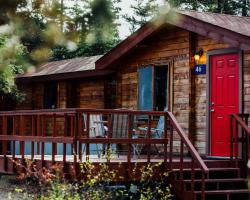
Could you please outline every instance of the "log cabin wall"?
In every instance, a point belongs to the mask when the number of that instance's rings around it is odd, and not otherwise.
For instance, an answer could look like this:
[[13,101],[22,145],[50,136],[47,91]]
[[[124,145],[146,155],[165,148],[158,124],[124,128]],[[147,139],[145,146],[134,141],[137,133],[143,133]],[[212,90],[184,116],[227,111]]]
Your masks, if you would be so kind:
[[59,81],[57,85],[57,107],[63,109],[63,108],[67,108],[67,82],[65,81]]
[[[71,86],[71,81],[65,80],[57,82],[57,108],[63,109],[64,108],[68,108],[68,102],[69,98],[75,98],[74,103],[71,107],[78,108],[96,108],[103,109],[105,105],[104,104],[104,82],[105,82],[104,78],[97,79],[93,79],[89,78],[88,80],[74,80],[75,84]],[[39,109],[43,109],[44,107],[44,82],[36,82],[32,83],[25,84],[23,83],[19,83],[19,90],[25,94],[25,99],[23,102],[16,104],[16,110],[24,110]],[[72,94],[69,90],[73,90],[72,86],[75,87],[76,94],[73,97]]]
[[43,97],[44,87],[43,83],[39,83],[18,83],[18,87],[21,92],[25,95],[25,98],[23,102],[19,103],[17,103],[15,109],[18,110],[26,110],[39,109],[43,109]]
[[172,95],[171,104],[172,110],[178,121],[187,134],[188,133],[189,125],[190,99],[190,90],[191,86],[190,77],[190,64],[189,66],[190,58],[189,52],[190,44],[190,33],[187,31],[182,29],[171,27],[165,27],[138,45],[134,51],[121,60],[119,62],[119,66],[117,70],[117,108],[123,108],[138,109],[138,70],[140,66],[155,65],[170,66],[173,70],[171,78],[172,82]]
[[104,79],[100,78],[102,79],[89,78],[88,80],[81,81],[78,83],[79,103],[79,107],[82,108],[91,108],[102,109],[105,107],[104,89]]
[[243,56],[243,88],[243,98],[244,104],[243,108],[244,113],[250,113],[250,51],[244,51]]

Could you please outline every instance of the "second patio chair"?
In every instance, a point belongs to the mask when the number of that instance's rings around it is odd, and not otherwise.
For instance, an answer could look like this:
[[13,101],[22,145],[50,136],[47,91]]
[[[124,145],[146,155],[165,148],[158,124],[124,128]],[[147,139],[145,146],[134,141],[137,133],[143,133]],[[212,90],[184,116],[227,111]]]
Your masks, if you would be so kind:
[[[92,138],[104,138],[106,137],[106,133],[107,129],[105,125],[101,114],[90,114],[89,117],[89,137]],[[104,152],[105,146],[100,144],[96,144],[93,146],[94,145],[90,145],[90,151],[96,151],[99,158],[101,157],[102,152]],[[84,126],[86,130],[87,124],[87,115],[85,114],[83,115],[84,121]]]
[[[118,113],[112,115],[112,138],[123,139],[127,139],[129,138],[129,115],[127,114],[122,114],[124,113],[118,114]],[[134,124],[134,118],[133,116],[130,120],[131,120],[131,126],[132,136],[131,134],[132,139],[135,138],[134,131],[135,133]],[[122,148],[125,148],[121,145],[116,145],[116,151],[119,158],[119,154],[122,150]],[[134,148],[136,148],[136,147],[133,143],[132,145],[133,150],[131,151],[136,152]]]

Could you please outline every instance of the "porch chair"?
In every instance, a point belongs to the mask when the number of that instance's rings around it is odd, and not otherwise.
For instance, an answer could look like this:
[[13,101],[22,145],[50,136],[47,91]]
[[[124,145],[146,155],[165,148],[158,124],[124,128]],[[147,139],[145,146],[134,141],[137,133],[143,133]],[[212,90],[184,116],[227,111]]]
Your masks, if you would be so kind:
[[[158,139],[162,138],[162,134],[164,133],[164,116],[160,116],[159,120],[157,124],[156,128],[151,128],[151,138]],[[141,137],[146,138],[147,136],[148,127],[138,127],[139,132],[140,131],[144,133],[137,136],[135,137]],[[137,152],[135,152],[138,156],[140,155],[143,148],[143,145],[139,144],[136,144],[136,147],[133,149]],[[159,150],[156,144],[154,144],[155,148],[157,150],[158,156],[159,154]],[[165,111],[167,111],[166,107],[164,110]]]
[[[106,136],[107,127],[105,125],[104,127],[103,118],[101,114],[90,114],[89,117],[89,137],[92,138],[105,138]],[[103,144],[101,148],[100,145],[101,144],[95,144],[96,148],[94,150],[92,145],[90,145],[90,151],[96,151],[99,158],[101,157],[101,154],[104,150],[104,146]],[[84,124],[85,129],[87,126],[87,115],[85,114],[83,114]]]
[[[129,127],[129,118],[128,114],[113,114],[112,117],[112,138],[117,138],[127,139],[128,137]],[[135,118],[133,117],[131,122],[132,126],[131,125],[132,131],[132,139],[135,138],[135,134],[133,133],[135,132],[134,125]],[[119,145],[116,145],[115,149],[118,156],[119,157],[120,148]],[[135,145],[132,145],[133,151],[133,152],[137,152],[134,150],[135,146]],[[128,110],[126,109],[118,109],[121,110]]]

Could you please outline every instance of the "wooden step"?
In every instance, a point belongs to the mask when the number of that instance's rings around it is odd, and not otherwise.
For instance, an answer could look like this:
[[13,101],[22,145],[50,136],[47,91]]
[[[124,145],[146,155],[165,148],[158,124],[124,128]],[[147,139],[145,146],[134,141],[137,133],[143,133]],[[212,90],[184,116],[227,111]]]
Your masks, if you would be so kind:
[[[205,179],[205,182],[233,182],[231,181],[236,182],[242,182],[240,181],[245,182],[247,182],[247,179],[241,178],[237,178],[233,179]],[[201,182],[201,179],[195,179],[194,182]],[[193,180],[184,180],[184,182],[190,182]]]
[[[224,179],[235,178],[239,178],[240,176],[240,168],[210,168],[209,171],[209,178],[208,176],[205,178],[214,179]],[[191,169],[184,169],[183,171],[183,175],[184,179],[188,180],[191,179]],[[201,179],[201,174],[202,176],[201,169],[196,168],[195,171],[194,176],[195,174],[195,179]],[[178,180],[180,179],[180,170],[178,169],[172,171],[175,175],[177,181]]]
[[[205,194],[206,200],[249,200],[249,197],[250,193],[248,189],[242,189],[240,190],[219,190],[205,191]],[[195,197],[194,199],[196,200],[200,200],[201,198],[201,191],[195,191],[194,193]]]
[[[247,181],[246,179],[205,179],[205,188],[207,191],[214,190],[227,190],[242,189],[246,189],[248,188]],[[184,190],[187,191],[191,191],[191,186],[192,180],[185,180],[183,181],[184,185]],[[201,180],[194,180],[194,185],[195,190],[201,190],[202,185],[201,184]],[[178,184],[181,184],[181,180],[180,183]]]

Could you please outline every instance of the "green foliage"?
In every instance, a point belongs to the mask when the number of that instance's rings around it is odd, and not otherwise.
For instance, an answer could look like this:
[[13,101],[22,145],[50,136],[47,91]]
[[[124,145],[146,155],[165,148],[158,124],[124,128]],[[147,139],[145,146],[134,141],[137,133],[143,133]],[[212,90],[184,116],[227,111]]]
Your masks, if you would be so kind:
[[19,39],[18,36],[14,35],[13,32],[15,32],[15,28],[13,24],[11,25],[7,25],[0,27],[0,82],[0,95],[6,95],[13,100],[18,101],[22,101],[24,97],[24,95],[19,92],[15,84],[15,77],[16,75],[24,72],[28,66],[28,64],[25,58],[26,52],[26,48],[21,44]]
[[[163,173],[162,176],[155,181],[153,178],[156,174],[159,177],[158,173],[162,166],[162,163],[148,164],[142,167],[135,165],[131,175],[132,179],[130,183],[126,181],[126,177],[118,176],[118,171],[123,169],[119,168],[116,170],[112,170],[107,163],[103,163],[95,164],[87,161],[80,164],[80,172],[76,175],[80,177],[78,180],[70,181],[66,179],[63,174],[63,169],[62,165],[58,164],[53,165],[50,169],[45,168],[41,169],[37,169],[35,163],[27,160],[25,166],[13,160],[17,166],[17,170],[25,168],[26,173],[21,172],[18,178],[26,183],[26,187],[21,190],[25,197],[30,196],[34,199],[48,200],[52,199],[59,200],[76,200],[80,199],[93,200],[104,200],[119,199],[128,200],[126,199],[150,200],[157,199],[168,200],[172,199],[171,186],[167,184],[166,179],[169,176],[167,172]],[[70,174],[72,175],[75,173],[71,171]],[[140,179],[137,178],[139,174]],[[122,167],[121,163],[119,167]],[[35,185],[37,187],[31,187]]]
[[201,11],[206,11],[220,13],[236,15],[243,16],[249,16],[250,14],[250,4],[249,0],[213,0],[209,1],[201,0],[168,0],[168,2],[171,6],[184,9],[189,9]]
[[135,4],[130,6],[133,11],[133,15],[131,16],[127,14],[122,17],[130,24],[130,30],[132,33],[136,31],[136,30],[147,22],[152,18],[158,14],[158,5],[155,0],[136,0]]
[[67,9],[71,15],[71,19],[66,22],[67,26],[66,35],[70,38],[77,42],[77,46],[74,48],[70,48],[66,45],[57,45],[52,48],[53,51],[52,60],[56,60],[65,59],[83,56],[87,56],[100,55],[104,54],[118,44],[119,40],[118,29],[117,30],[118,25],[116,21],[118,17],[119,8],[115,7],[111,0],[94,0],[90,1],[85,1],[83,7],[80,7],[77,3],[72,7]]
[[163,5],[159,5],[155,0],[136,0],[135,4],[131,5],[131,9],[133,10],[133,16],[127,14],[122,17],[130,24],[130,30],[132,33],[151,19],[159,14],[159,10],[161,13],[161,9],[167,9],[169,5],[174,8],[185,9],[189,10],[204,11],[211,12],[228,14],[242,16],[250,16],[250,4],[249,0],[213,0],[209,1],[203,0],[166,0],[161,2],[165,2],[165,8]]

